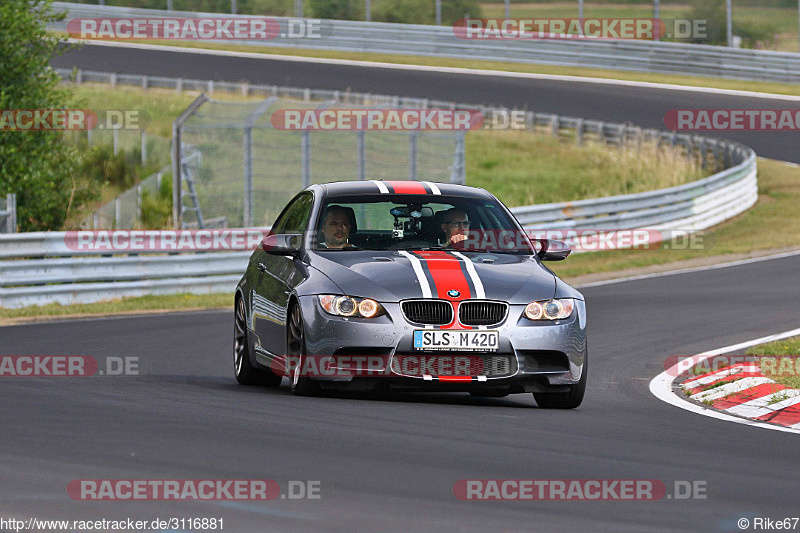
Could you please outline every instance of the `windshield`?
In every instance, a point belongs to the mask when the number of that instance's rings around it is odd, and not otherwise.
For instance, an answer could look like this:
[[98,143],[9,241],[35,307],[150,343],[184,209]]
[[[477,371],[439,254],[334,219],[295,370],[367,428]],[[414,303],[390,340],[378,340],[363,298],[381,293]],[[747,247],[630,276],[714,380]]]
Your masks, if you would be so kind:
[[345,196],[329,198],[323,206],[314,233],[314,249],[343,251],[352,250],[404,250],[449,249],[461,251],[533,254],[529,239],[518,228],[515,222],[496,200],[439,195],[422,198],[418,195],[393,195],[390,199],[385,196]]

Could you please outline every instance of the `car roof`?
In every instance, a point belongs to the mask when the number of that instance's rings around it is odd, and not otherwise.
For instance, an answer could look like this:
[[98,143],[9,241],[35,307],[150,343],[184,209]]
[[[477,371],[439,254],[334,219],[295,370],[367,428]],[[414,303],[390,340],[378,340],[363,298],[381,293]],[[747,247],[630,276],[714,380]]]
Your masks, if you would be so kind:
[[368,195],[388,195],[399,194],[442,195],[478,198],[492,198],[491,194],[484,189],[462,185],[447,183],[440,183],[425,181],[401,180],[364,180],[362,181],[343,181],[312,185],[307,189],[321,191],[323,196]]

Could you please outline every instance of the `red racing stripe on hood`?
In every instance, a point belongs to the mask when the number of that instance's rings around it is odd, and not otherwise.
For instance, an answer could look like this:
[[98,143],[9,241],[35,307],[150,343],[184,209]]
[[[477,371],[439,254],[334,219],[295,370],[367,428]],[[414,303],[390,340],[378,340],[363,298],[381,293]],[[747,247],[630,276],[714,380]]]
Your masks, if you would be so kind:
[[[454,318],[452,322],[441,329],[449,329],[456,328],[463,329],[472,329],[458,324],[458,309],[460,301],[471,298],[471,293],[468,281],[462,269],[462,261],[446,252],[442,251],[421,251],[414,253],[423,261],[429,272],[433,281],[435,289],[435,295],[439,298],[451,301],[454,307]],[[456,298],[447,294],[451,290],[457,290],[460,294]]]

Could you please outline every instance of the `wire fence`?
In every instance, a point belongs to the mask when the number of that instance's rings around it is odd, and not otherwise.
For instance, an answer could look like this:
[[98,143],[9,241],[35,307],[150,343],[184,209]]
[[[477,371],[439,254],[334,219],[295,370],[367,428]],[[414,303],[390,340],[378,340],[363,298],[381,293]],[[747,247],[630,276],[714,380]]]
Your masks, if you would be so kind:
[[[734,166],[742,162],[736,143],[704,136],[646,129],[631,125],[599,121],[524,110],[513,110],[436,100],[350,92],[186,79],[163,78],[84,71],[58,70],[61,77],[76,83],[94,82],[185,91],[202,91],[266,97],[263,101],[236,102],[211,100],[202,104],[186,122],[182,135],[181,228],[205,228],[263,226],[271,224],[286,201],[306,184],[337,180],[374,179],[415,179],[416,175],[426,180],[465,183],[465,148],[462,132],[432,136],[424,132],[405,132],[401,135],[390,132],[313,132],[304,139],[303,132],[277,131],[270,125],[271,114],[285,107],[314,109],[322,105],[355,107],[478,110],[488,121],[493,113],[522,113],[525,131],[554,137],[579,144],[594,142],[637,148],[655,142],[660,145],[679,146],[687,158],[695,157],[709,175]],[[153,176],[142,189],[135,189],[104,206],[98,215],[82,225],[98,229],[142,227],[132,213],[140,212],[142,190],[150,190]],[[327,141],[319,141],[317,136],[325,133]],[[197,151],[197,159],[187,158]]]
[[[202,159],[184,167],[182,191],[182,220],[184,227],[245,227],[269,225],[292,196],[312,183],[366,179],[406,180],[422,177],[427,180],[464,183],[464,132],[444,131],[289,131],[277,128],[272,124],[273,114],[287,110],[335,110],[367,107],[339,100],[308,101],[277,97],[271,97],[259,102],[205,101],[180,127],[181,143],[202,154]],[[369,108],[388,107],[388,103],[372,101]]]
[[142,180],[139,184],[123,193],[99,208],[90,216],[83,220],[80,225],[81,229],[118,229],[123,228],[127,229],[138,228],[142,226],[142,217],[143,205],[147,197],[157,197],[162,189],[165,180],[171,180],[171,174],[170,167],[168,166]]

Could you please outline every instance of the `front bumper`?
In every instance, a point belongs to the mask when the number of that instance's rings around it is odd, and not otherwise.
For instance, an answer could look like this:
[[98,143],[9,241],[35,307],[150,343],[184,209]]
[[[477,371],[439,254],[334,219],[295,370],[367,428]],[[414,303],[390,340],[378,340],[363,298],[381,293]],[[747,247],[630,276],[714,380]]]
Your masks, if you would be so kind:
[[[308,355],[323,359],[329,357],[331,365],[339,369],[334,378],[319,377],[332,387],[367,389],[385,389],[454,391],[505,390],[512,392],[561,392],[580,381],[587,358],[586,313],[584,300],[576,300],[575,310],[569,319],[550,322],[534,322],[522,317],[525,305],[510,305],[505,322],[490,328],[499,332],[500,343],[497,352],[420,351],[413,348],[413,332],[422,327],[406,321],[399,303],[381,303],[386,311],[385,315],[372,319],[337,317],[327,314],[321,307],[315,295],[299,299],[306,326],[306,348]],[[468,379],[422,371],[408,372],[408,365],[400,364],[404,358],[443,357],[482,358],[485,362],[485,371]],[[348,376],[347,365],[359,356],[381,359],[380,368],[373,364],[369,372],[355,372]],[[508,367],[497,361],[505,356],[508,360]]]

